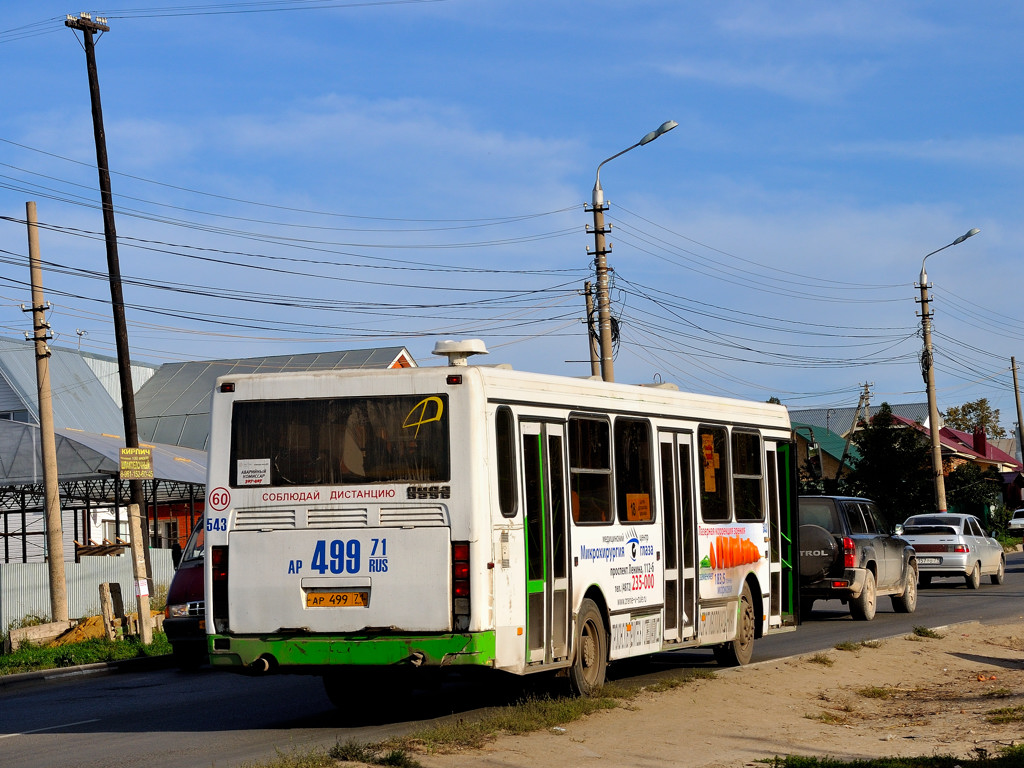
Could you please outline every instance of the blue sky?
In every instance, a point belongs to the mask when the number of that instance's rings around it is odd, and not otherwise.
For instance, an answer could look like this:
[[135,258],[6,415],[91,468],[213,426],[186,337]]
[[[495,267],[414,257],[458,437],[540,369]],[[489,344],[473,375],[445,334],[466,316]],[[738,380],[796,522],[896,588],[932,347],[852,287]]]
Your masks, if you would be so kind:
[[424,365],[438,339],[479,337],[492,352],[483,362],[565,375],[588,376],[583,282],[593,278],[588,203],[597,165],[670,118],[676,130],[605,165],[600,174],[612,229],[613,309],[622,330],[614,367],[618,381],[673,380],[683,389],[763,400],[774,394],[791,406],[854,406],[866,381],[876,404],[924,401],[916,283],[923,256],[976,226],[982,233],[929,259],[940,409],[986,396],[1008,427],[1017,421],[1009,358],[1024,358],[1022,183],[1024,136],[1021,53],[1024,7],[1014,2],[603,2],[444,0],[437,2],[138,2],[87,9],[51,2],[7,4],[0,30],[3,105],[0,123],[0,334],[20,337],[28,327],[26,200],[38,203],[46,295],[58,344],[114,355],[84,52],[63,17],[85,9],[109,19],[97,53],[133,358],[158,362],[402,344]]

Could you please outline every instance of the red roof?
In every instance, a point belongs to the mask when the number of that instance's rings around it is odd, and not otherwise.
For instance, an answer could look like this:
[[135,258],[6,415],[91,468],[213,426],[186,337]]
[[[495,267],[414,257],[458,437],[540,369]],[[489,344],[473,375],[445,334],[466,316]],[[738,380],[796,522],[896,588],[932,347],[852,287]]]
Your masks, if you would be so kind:
[[[943,425],[939,433],[940,443],[946,449],[964,457],[1004,465],[1012,465],[1018,471],[1024,470],[1021,464],[1015,457],[1000,449],[985,439],[982,451],[975,450],[975,435]],[[930,430],[917,422],[893,414],[894,421],[899,424],[917,429],[930,437]]]

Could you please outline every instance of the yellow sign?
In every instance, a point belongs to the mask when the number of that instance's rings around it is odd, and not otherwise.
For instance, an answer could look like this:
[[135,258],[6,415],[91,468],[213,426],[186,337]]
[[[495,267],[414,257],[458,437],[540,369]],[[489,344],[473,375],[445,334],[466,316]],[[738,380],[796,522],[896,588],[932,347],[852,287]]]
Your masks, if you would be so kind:
[[704,481],[704,491],[711,493],[717,493],[716,471],[720,466],[720,459],[719,454],[715,451],[714,440],[714,436],[710,434],[703,434],[701,447],[703,459]]
[[647,494],[636,494],[626,493],[627,513],[627,520],[630,522],[641,522],[650,521],[652,518],[650,502],[650,496]]
[[120,452],[120,464],[119,468],[121,480],[154,480],[154,474],[151,447],[121,447]]

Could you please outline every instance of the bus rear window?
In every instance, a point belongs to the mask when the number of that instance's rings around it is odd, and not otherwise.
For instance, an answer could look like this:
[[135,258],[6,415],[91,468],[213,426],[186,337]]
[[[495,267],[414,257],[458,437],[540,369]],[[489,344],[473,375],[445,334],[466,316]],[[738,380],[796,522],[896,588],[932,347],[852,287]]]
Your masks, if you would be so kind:
[[427,396],[407,396],[255,401],[238,401],[233,405],[230,465],[231,482],[234,487],[253,485],[272,486],[420,482],[448,482],[450,478],[450,443],[446,394]]

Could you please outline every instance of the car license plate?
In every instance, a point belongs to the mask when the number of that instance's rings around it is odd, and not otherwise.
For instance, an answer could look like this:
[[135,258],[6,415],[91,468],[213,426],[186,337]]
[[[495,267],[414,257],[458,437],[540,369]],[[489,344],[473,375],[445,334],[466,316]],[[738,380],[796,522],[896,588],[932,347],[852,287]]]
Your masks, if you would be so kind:
[[918,565],[937,565],[941,563],[941,559],[936,557],[918,557]]
[[306,607],[368,607],[368,591],[360,591],[348,590],[346,591],[325,591],[307,592],[306,597]]

